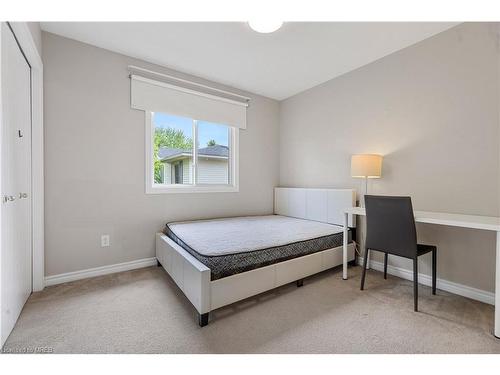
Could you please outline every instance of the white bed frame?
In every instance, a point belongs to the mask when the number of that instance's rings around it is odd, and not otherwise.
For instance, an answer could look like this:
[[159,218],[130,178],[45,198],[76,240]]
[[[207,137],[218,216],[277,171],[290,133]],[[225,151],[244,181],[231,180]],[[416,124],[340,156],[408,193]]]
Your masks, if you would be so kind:
[[[297,285],[301,287],[303,278],[343,264],[345,275],[348,262],[354,260],[354,249],[352,244],[347,245],[347,251],[343,253],[343,246],[314,253],[212,281],[210,275],[211,270],[161,232],[156,234],[156,256],[160,264],[168,273],[183,292],[199,313],[199,322],[200,326],[208,325],[208,315],[211,311],[291,282],[298,281]],[[345,189],[275,188],[274,209],[275,214],[335,224],[342,227],[344,218],[343,213],[346,208],[355,206],[356,195],[355,190]],[[356,226],[351,216],[348,227]],[[344,241],[347,242],[347,236],[344,235]]]

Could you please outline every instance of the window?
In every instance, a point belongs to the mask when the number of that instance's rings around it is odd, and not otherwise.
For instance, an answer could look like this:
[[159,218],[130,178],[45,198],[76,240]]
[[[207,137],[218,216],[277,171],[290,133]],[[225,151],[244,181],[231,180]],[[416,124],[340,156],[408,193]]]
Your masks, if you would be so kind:
[[238,191],[237,166],[238,129],[230,126],[178,116],[160,112],[146,112],[147,152],[146,158],[148,170],[146,192],[151,193],[196,192],[219,192]]
[[[193,120],[184,117],[174,116],[157,112],[151,114],[153,129],[153,152],[154,184],[164,185],[179,184],[191,185],[193,181],[189,166],[193,165],[193,138],[194,133]],[[184,176],[184,164],[186,164],[187,172]]]
[[146,148],[145,167],[146,193],[199,192],[238,192],[238,163],[239,129],[246,129],[247,114],[250,98],[217,88],[129,65],[131,98],[130,105],[132,109],[144,111],[146,122]]
[[174,179],[175,179],[174,183],[177,184],[182,184],[183,182],[183,172],[182,168],[183,168],[183,160],[176,162],[174,166]]

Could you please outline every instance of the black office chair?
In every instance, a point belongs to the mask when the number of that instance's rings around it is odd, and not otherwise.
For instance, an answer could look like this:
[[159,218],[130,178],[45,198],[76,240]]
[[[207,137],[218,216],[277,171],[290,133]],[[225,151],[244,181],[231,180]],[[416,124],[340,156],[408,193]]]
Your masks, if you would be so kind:
[[366,237],[364,263],[361,282],[361,290],[364,289],[367,262],[369,251],[374,250],[384,252],[384,278],[387,279],[387,268],[388,254],[395,255],[411,259],[413,260],[414,304],[414,311],[418,311],[418,275],[417,262],[418,256],[432,252],[432,294],[436,295],[436,262],[437,250],[436,246],[417,244],[417,239],[414,216],[410,197],[377,196],[365,195],[366,223],[367,230]]

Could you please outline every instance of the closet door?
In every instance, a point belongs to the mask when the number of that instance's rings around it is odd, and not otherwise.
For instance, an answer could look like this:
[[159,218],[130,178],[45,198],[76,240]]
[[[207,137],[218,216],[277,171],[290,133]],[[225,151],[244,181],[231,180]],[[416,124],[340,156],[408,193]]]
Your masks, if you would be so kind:
[[14,326],[24,305],[32,290],[32,262],[31,195],[31,69],[18,45],[12,32],[6,23],[1,23],[2,124],[1,134],[2,138],[1,149],[2,170],[1,189],[2,206],[1,235],[2,241],[0,265],[1,269],[1,345],[4,343]]

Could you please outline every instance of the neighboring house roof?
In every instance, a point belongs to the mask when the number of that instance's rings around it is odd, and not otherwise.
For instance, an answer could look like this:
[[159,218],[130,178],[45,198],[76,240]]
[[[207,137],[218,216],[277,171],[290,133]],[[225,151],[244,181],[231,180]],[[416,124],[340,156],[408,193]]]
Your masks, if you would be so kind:
[[191,152],[190,150],[178,149],[175,148],[161,147],[158,152],[158,156],[161,160],[165,159],[170,158],[173,156],[179,156],[183,154],[190,154]]
[[[219,145],[214,145],[198,149],[198,155],[204,157],[227,158],[229,154],[229,150],[227,146]],[[158,155],[161,161],[165,161],[180,157],[181,156],[191,156],[192,150],[163,147],[159,149]]]
[[228,157],[229,151],[228,147],[227,146],[219,145],[215,145],[211,146],[208,146],[204,148],[200,148],[198,151],[198,155],[209,156],[211,156]]

